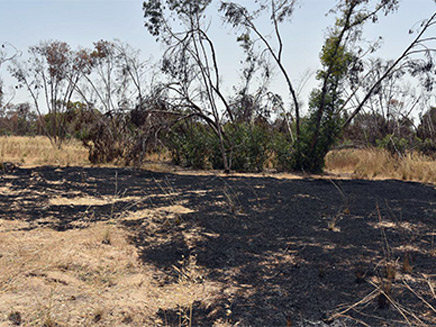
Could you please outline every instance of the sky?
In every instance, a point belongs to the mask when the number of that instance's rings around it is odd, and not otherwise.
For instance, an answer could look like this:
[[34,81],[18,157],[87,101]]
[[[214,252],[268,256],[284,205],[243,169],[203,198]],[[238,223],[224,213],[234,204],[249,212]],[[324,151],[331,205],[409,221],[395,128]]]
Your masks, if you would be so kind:
[[[144,23],[141,0],[0,0],[0,43],[7,42],[11,43],[25,54],[28,47],[46,40],[58,40],[67,42],[73,47],[92,47],[92,43],[101,39],[108,40],[118,39],[129,44],[136,49],[140,49],[145,60],[151,57],[157,62],[162,55],[162,48],[147,32]],[[328,26],[332,24],[334,16],[325,14],[336,4],[335,0],[300,0],[298,8],[293,17],[292,22],[283,25],[282,30],[284,38],[284,63],[296,83],[310,72],[315,72],[319,67],[319,54]],[[435,0],[402,0],[399,11],[387,17],[381,17],[378,24],[368,26],[364,31],[367,40],[374,40],[383,35],[383,45],[378,54],[385,58],[393,58],[402,52],[414,35],[408,35],[409,29],[420,20],[430,16],[436,9]],[[235,35],[228,26],[222,26],[220,18],[214,13],[210,18],[213,22],[209,33],[216,43],[218,51],[218,59],[225,86],[230,93],[232,85],[237,83],[239,72],[239,62],[242,57],[240,49],[234,41]],[[0,74],[6,85],[12,85],[16,82],[8,75],[6,64],[0,68]],[[278,74],[271,85],[277,91],[286,93],[284,82]],[[302,98],[306,98],[312,88],[316,86],[316,82],[312,76],[304,90]],[[17,94],[14,102],[25,101],[26,94]],[[271,32],[271,26],[261,23],[260,28],[267,33]],[[238,0],[249,7],[253,0]]]

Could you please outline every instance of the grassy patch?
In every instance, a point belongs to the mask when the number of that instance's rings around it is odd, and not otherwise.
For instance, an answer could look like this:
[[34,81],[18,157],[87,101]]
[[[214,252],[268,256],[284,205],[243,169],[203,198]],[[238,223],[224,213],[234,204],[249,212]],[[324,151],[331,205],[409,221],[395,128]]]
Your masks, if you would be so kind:
[[335,173],[348,173],[357,178],[382,179],[388,178],[436,183],[436,163],[432,158],[416,153],[407,153],[400,157],[391,154],[385,150],[379,149],[345,149],[347,150],[332,151],[327,155],[326,162],[326,170]]
[[41,136],[32,137],[10,136],[2,136],[0,139],[0,162],[11,162],[29,166],[40,165],[89,165],[88,156],[88,151],[82,146],[80,142],[76,140],[72,140],[64,144],[61,149],[54,147],[50,142],[48,138]]

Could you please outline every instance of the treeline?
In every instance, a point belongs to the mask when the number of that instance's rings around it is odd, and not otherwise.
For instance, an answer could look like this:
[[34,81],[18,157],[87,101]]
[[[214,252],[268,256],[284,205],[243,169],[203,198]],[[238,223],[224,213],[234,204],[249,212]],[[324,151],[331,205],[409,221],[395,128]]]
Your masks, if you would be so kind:
[[[94,163],[115,162],[131,165],[139,165],[152,153],[164,151],[170,153],[173,164],[198,169],[224,169],[219,139],[203,121],[193,118],[180,120],[178,116],[169,115],[162,112],[160,116],[149,115],[150,108],[145,109],[137,108],[131,111],[114,115],[104,115],[96,109],[90,109],[84,104],[76,102],[68,105],[66,111],[57,115],[58,125],[63,127],[57,136],[65,140],[73,138],[80,140],[90,151],[89,159]],[[269,169],[280,171],[290,170],[293,164],[289,149],[294,145],[286,121],[282,118],[271,120],[258,116],[251,120],[240,115],[237,122],[223,124],[223,131],[229,140],[229,146],[225,150],[230,163],[230,170],[257,172]],[[419,124],[415,125],[411,119],[388,119],[377,113],[372,114],[366,113],[357,115],[335,144],[338,148],[345,147],[376,147],[383,148],[395,155],[402,155],[408,152],[416,151],[436,158],[436,108],[432,107],[420,117]],[[51,113],[39,116],[33,112],[29,104],[20,104],[3,111],[0,117],[0,135],[35,136],[53,132]],[[290,127],[295,133],[295,125]]]
[[[126,164],[140,164],[148,153],[165,150],[170,152],[174,163],[192,168],[246,171],[260,171],[268,167],[280,170],[318,172],[322,170],[326,153],[337,145],[380,146],[398,154],[413,150],[432,154],[435,146],[434,134],[435,108],[429,109],[435,74],[433,38],[430,31],[436,24],[436,12],[423,20],[417,29],[409,32],[414,35],[406,49],[391,60],[374,57],[380,43],[363,39],[364,26],[377,23],[379,17],[395,13],[399,5],[397,0],[365,0],[339,1],[330,14],[336,15],[334,24],[329,28],[320,51],[320,68],[316,73],[317,85],[312,91],[304,108],[297,83],[283,59],[286,48],[280,26],[290,23],[298,8],[293,0],[274,0],[260,1],[248,6],[240,2],[219,1],[218,12],[225,26],[235,32],[235,41],[245,59],[240,64],[241,81],[232,87],[232,93],[225,92],[218,58],[222,50],[217,47],[209,31],[212,0],[150,0],[143,3],[146,28],[164,48],[164,54],[157,66],[142,60],[138,51],[121,42],[98,41],[89,49],[72,49],[67,43],[59,41],[42,42],[30,48],[26,61],[17,55],[0,55],[0,65],[7,60],[9,72],[30,96],[32,110],[26,105],[3,104],[0,131],[13,134],[46,134],[58,148],[69,137],[79,138],[89,149],[91,162],[122,162]],[[271,89],[272,77],[284,80],[285,94]],[[262,33],[263,22],[269,21],[273,34]],[[413,117],[420,111],[420,120],[415,126]]]

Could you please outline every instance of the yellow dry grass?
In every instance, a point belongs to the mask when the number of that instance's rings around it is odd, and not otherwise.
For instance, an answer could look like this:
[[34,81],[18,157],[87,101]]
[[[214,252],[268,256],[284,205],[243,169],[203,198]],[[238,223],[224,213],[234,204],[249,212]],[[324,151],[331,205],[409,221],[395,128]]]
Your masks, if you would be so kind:
[[114,224],[107,223],[97,223],[86,228],[69,230],[61,232],[46,228],[27,229],[32,226],[25,222],[0,219],[0,299],[0,326],[10,326],[11,322],[9,318],[11,313],[20,312],[23,326],[148,326],[165,324],[155,314],[160,309],[165,310],[188,309],[196,300],[207,304],[218,292],[220,286],[207,281],[198,282],[197,277],[200,273],[195,265],[188,265],[178,283],[160,285],[153,277],[160,274],[154,267],[140,263],[136,247],[128,242],[128,232]]
[[76,206],[98,206],[110,204],[114,204],[118,202],[137,201],[144,200],[139,196],[127,196],[123,197],[113,196],[106,196],[99,198],[89,196],[87,197],[75,197],[71,198],[61,197],[55,197],[50,199],[49,202],[50,205],[63,206],[63,205]]
[[436,183],[436,161],[429,157],[415,152],[407,153],[400,157],[391,154],[385,150],[374,148],[372,149],[350,149],[335,151],[331,151],[326,158],[326,170],[331,173],[340,174],[346,173],[356,178],[383,179],[395,179]]
[[89,165],[87,149],[83,147],[79,141],[75,140],[71,140],[64,144],[60,150],[52,145],[47,137],[39,136],[32,137],[12,136],[0,136],[0,162],[11,162],[27,166],[44,165]]

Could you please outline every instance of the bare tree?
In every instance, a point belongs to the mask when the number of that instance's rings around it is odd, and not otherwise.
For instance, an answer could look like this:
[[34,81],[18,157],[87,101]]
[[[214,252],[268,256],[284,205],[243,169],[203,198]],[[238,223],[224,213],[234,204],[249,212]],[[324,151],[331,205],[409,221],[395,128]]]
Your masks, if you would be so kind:
[[[283,57],[284,45],[280,27],[282,23],[289,21],[293,14],[297,1],[295,0],[259,0],[255,1],[257,8],[249,12],[248,7],[235,2],[221,1],[220,11],[223,13],[225,21],[238,29],[243,29],[243,34],[237,39],[242,40],[250,40],[250,35],[254,33],[255,39],[251,42],[257,42],[262,45],[263,51],[270,55],[286,82],[292,101],[295,114],[296,130],[296,138],[299,139],[300,135],[300,102],[298,98],[298,93],[292,80],[289,68],[286,67],[283,61]],[[272,40],[261,30],[257,23],[257,18],[265,14],[269,15],[274,31]],[[292,137],[291,128],[289,131]]]
[[[19,50],[14,46],[7,42],[1,45],[0,52],[0,69],[5,62],[10,61],[17,57],[21,54]],[[0,108],[4,106],[7,106],[11,101],[13,97],[8,101],[4,105],[3,101],[5,93],[4,92],[4,88],[3,81],[0,76]]]
[[[436,37],[429,35],[429,30],[436,25],[436,11],[420,23],[414,39],[400,55],[386,66],[384,71],[378,78],[374,80],[371,86],[367,91],[344,123],[344,127],[348,125],[352,120],[364,107],[367,102],[380,87],[383,82],[397,72],[402,71],[407,71],[414,76],[421,77],[424,87],[431,91],[433,87],[433,82],[434,54],[436,51],[435,42],[436,44]],[[414,33],[414,30],[409,30],[409,33]]]
[[83,61],[87,62],[85,73],[81,82],[75,87],[83,100],[95,107],[105,114],[110,114],[117,111],[130,110],[139,102],[144,98],[144,89],[150,66],[148,62],[140,59],[139,51],[135,50],[128,45],[118,41],[109,41],[101,40],[94,43],[94,48],[90,50],[83,49],[78,52]]
[[42,42],[38,45],[29,48],[29,59],[25,62],[23,61],[13,60],[13,64],[9,68],[12,76],[16,78],[20,87],[24,87],[32,98],[34,107],[41,118],[45,112],[50,120],[44,123],[45,132],[55,146],[60,147],[65,139],[64,113],[75,92],[77,84],[82,76],[82,72],[85,65],[83,61],[79,60],[75,53],[66,42],[53,41],[49,42]]
[[99,111],[94,114],[95,126],[84,141],[85,145],[90,148],[90,159],[94,162],[104,162],[116,160],[123,160],[127,163],[133,162],[138,163],[142,160],[152,141],[156,141],[160,123],[165,124],[157,114],[157,119],[151,119],[150,114],[164,113],[167,107],[156,104],[160,100],[152,98],[161,94],[151,92],[150,83],[153,83],[150,61],[141,59],[139,51],[119,41],[109,41],[101,40],[94,43],[94,49],[81,49],[80,55],[88,64],[82,79],[76,88],[77,93],[86,104],[88,108],[94,108]]
[[169,81],[162,86],[171,92],[171,106],[181,112],[186,111],[189,115],[194,114],[204,120],[218,137],[220,149],[225,171],[229,171],[230,167],[226,148],[229,142],[223,128],[223,123],[227,120],[233,122],[235,118],[229,101],[222,91],[221,86],[221,77],[218,63],[216,46],[208,34],[209,24],[205,12],[211,0],[182,1],[165,0],[161,1],[147,0],[143,4],[146,26],[151,34],[156,36],[166,47],[162,64],[162,68]]

